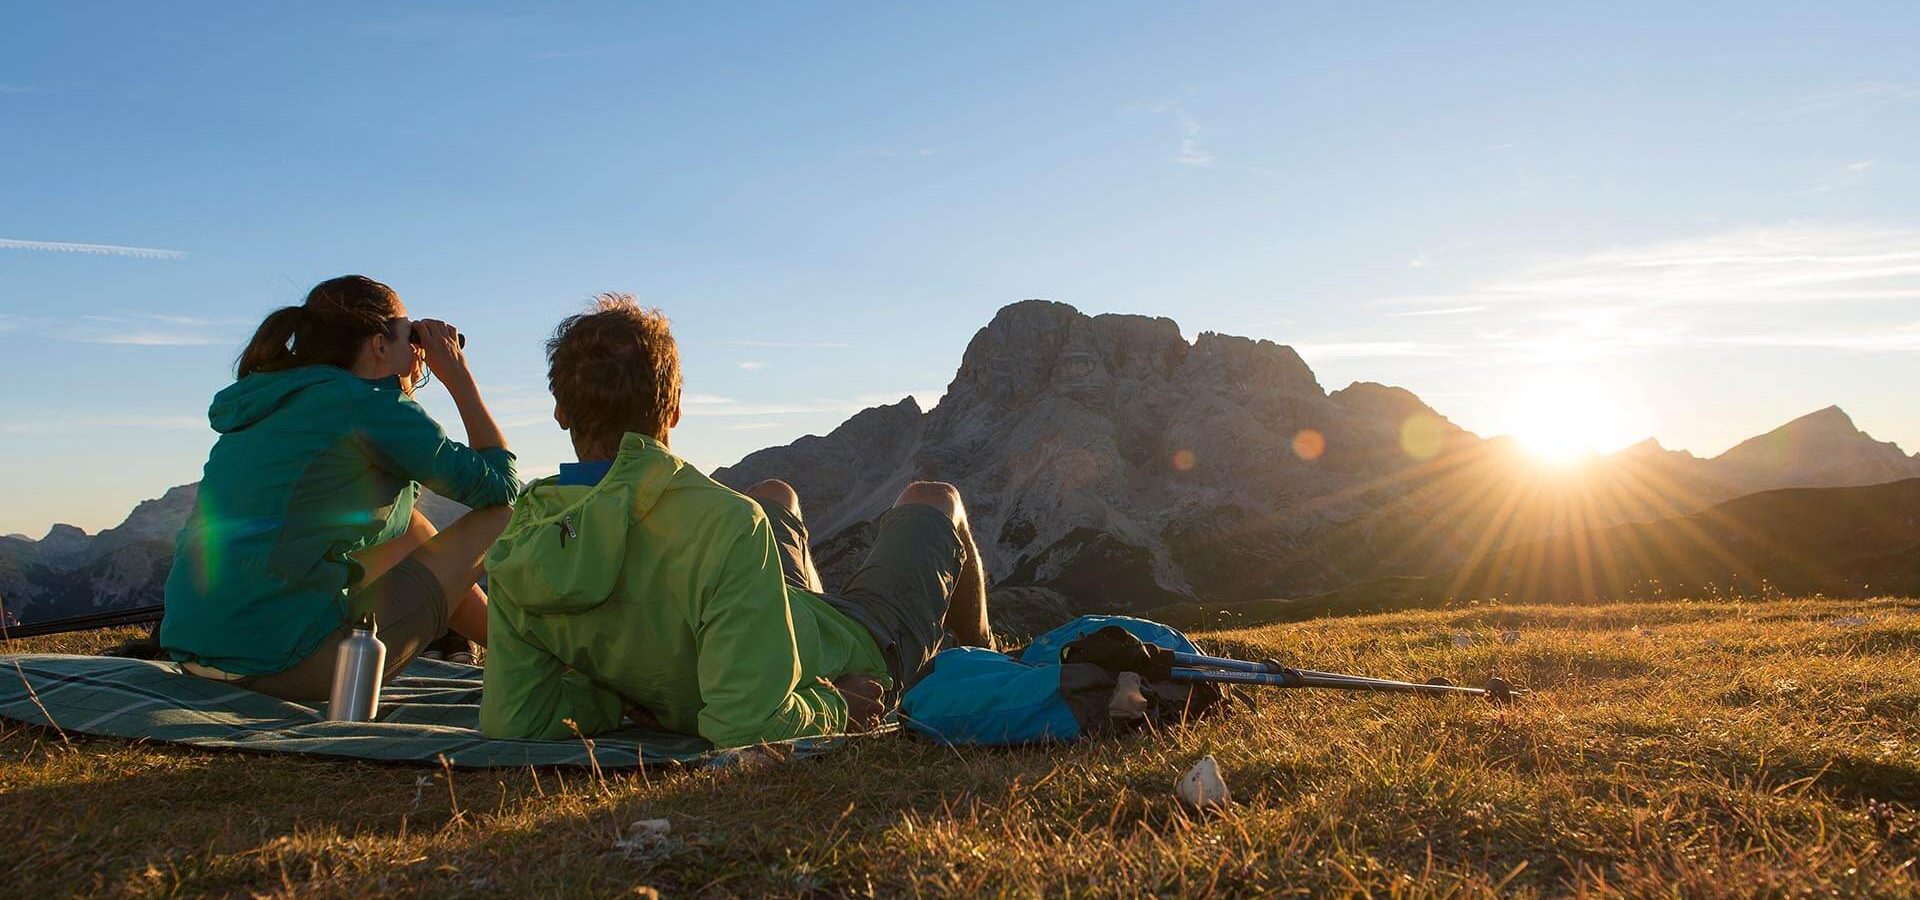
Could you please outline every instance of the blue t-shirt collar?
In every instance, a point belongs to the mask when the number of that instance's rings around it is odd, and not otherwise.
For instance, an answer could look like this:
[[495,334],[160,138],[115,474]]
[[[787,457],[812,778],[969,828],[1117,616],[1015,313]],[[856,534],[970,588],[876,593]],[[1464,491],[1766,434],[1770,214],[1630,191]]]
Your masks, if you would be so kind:
[[567,486],[595,486],[604,479],[614,464],[614,460],[593,460],[560,464],[556,484]]

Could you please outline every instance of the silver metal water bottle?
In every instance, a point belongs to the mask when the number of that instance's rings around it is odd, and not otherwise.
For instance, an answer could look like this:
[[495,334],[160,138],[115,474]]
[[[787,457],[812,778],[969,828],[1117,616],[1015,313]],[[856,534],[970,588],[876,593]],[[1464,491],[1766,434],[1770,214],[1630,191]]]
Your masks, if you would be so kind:
[[378,707],[386,656],[386,646],[377,638],[374,617],[368,612],[360,618],[349,635],[339,642],[328,710],[328,719],[336,721],[365,722],[373,720]]

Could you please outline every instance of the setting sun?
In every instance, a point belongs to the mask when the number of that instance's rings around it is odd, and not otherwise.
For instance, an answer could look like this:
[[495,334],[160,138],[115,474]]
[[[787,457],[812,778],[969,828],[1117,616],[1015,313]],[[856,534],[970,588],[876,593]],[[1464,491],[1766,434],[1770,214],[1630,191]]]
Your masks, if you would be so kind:
[[1504,418],[1507,432],[1539,460],[1559,465],[1574,464],[1594,454],[1613,450],[1633,439],[1630,418],[1619,396],[1596,378],[1582,373],[1557,373],[1528,380],[1517,386],[1507,403]]

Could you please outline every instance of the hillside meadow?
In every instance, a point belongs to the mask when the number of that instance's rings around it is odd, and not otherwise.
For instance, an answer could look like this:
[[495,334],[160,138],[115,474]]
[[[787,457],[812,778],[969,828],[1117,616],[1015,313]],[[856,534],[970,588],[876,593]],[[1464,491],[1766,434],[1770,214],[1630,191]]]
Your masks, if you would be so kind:
[[[958,751],[899,736],[868,737],[825,759],[757,769],[455,771],[171,749],[0,723],[0,893],[23,895],[630,895],[1147,895],[1609,896],[1916,895],[1920,883],[1920,601],[1787,599],[1762,602],[1669,602],[1587,606],[1486,606],[1311,621],[1207,634],[1209,647],[1336,670],[1475,683],[1494,673],[1534,690],[1522,704],[1281,690],[1248,691],[1242,712],[1191,728],[1065,747]],[[1207,753],[1218,757],[1235,798],[1231,808],[1204,817],[1183,812],[1172,798],[1175,778]],[[89,652],[121,636],[98,634],[4,644],[5,651]],[[664,834],[635,824],[664,818]]]

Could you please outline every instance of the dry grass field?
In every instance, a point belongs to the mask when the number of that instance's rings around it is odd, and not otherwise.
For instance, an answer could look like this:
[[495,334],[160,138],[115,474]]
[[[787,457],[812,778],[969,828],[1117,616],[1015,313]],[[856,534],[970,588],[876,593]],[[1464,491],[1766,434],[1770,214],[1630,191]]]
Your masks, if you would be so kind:
[[[1207,635],[1209,647],[1290,660],[1317,668],[1474,683],[1496,673],[1535,692],[1510,708],[1475,701],[1267,689],[1241,714],[1179,731],[1064,747],[955,751],[897,735],[864,739],[828,758],[753,771],[690,769],[598,774],[580,770],[454,771],[191,751],[0,724],[0,892],[12,895],[634,895],[1015,895],[1747,896],[1751,894],[1920,895],[1920,602],[1800,600],[1568,606],[1486,607],[1323,620]],[[1177,776],[1204,754],[1217,756],[1235,797],[1230,809],[1202,817],[1182,812],[1171,794]],[[115,635],[17,642],[5,650],[91,650]],[[636,821],[668,820],[666,834],[641,834]]]

